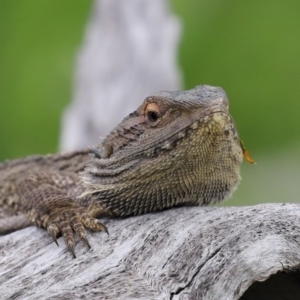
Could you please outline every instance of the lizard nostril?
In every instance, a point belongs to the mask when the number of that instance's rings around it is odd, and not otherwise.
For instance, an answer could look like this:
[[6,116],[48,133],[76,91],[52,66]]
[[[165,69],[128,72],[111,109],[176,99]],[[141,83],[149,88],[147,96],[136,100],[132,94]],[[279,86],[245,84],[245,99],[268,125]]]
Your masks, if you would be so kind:
[[224,134],[228,136],[230,132],[228,131],[230,130],[226,130],[225,129]]

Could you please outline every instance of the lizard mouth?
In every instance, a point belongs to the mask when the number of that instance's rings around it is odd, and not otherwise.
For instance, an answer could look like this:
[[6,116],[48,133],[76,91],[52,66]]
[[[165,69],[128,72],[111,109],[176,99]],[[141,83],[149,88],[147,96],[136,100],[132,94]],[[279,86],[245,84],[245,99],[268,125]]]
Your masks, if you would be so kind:
[[[215,121],[222,123],[226,123],[226,120],[224,119],[228,118],[227,121],[227,122],[233,131],[235,138],[239,143],[242,150],[244,159],[249,163],[251,164],[255,164],[255,162],[248,151],[245,147],[242,141],[238,136],[236,126],[233,119],[230,115],[230,114],[225,112],[222,110],[217,110],[219,111],[212,112],[209,116]],[[226,129],[224,131],[225,134],[228,134],[230,130]],[[226,124],[221,124],[225,127],[226,127]]]

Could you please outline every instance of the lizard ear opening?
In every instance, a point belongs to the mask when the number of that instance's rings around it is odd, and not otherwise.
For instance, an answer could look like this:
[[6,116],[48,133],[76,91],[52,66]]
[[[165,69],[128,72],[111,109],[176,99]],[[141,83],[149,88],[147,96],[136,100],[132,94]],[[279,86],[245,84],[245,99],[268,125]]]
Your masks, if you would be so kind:
[[101,159],[101,153],[98,149],[94,148],[90,148],[90,149],[93,154],[95,158]]

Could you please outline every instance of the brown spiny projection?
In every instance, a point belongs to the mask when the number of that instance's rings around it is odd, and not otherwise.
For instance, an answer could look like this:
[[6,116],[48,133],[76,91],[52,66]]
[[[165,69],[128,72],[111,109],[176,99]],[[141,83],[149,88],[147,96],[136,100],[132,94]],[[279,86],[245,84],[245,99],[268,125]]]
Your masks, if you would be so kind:
[[229,103],[225,92],[219,87],[203,85],[187,91],[161,92],[146,98],[140,106],[120,123],[106,138],[101,144],[86,150],[43,156],[36,156],[4,162],[0,166],[0,234],[4,234],[32,224],[46,228],[55,241],[59,235],[63,236],[68,248],[75,258],[74,231],[89,248],[86,229],[98,231],[107,231],[105,226],[96,218],[106,215],[114,217],[136,215],[152,212],[182,205],[205,205],[218,202],[229,197],[236,188],[240,180],[240,166],[245,150],[240,141],[235,124],[228,110]]

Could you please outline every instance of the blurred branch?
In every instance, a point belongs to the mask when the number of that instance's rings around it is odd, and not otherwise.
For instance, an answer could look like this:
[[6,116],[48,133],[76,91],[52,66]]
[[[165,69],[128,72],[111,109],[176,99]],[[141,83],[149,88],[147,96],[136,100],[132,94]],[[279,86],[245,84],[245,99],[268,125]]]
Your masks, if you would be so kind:
[[171,13],[168,0],[130,0],[126,1],[112,0],[97,0],[95,4],[86,31],[84,42],[78,55],[77,67],[73,101],[64,114],[60,146],[61,150],[71,150],[85,147],[97,143],[100,137],[105,137],[111,129],[136,108],[145,97],[161,90],[178,90],[181,86],[181,78],[179,69],[177,65],[177,51],[180,32],[180,25],[178,19]]

